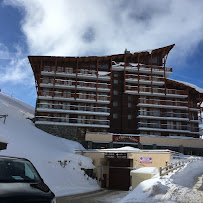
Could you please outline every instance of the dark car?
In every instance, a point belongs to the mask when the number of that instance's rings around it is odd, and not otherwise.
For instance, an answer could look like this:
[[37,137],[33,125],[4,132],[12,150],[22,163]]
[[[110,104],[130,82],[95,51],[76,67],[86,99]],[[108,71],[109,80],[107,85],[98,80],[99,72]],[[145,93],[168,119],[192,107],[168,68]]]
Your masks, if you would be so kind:
[[39,202],[44,203],[56,203],[55,196],[54,194],[44,182],[35,168],[29,160],[25,159],[10,157],[0,156],[0,203],[35,203]]

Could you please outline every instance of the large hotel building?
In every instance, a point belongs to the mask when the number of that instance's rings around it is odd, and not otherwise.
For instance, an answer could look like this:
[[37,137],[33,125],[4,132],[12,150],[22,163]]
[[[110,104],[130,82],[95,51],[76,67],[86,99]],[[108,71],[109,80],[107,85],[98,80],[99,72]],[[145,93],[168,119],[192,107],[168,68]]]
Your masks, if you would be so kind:
[[[170,50],[175,46],[173,45],[162,48],[146,51],[131,53],[126,50],[124,54],[106,56],[74,57],[28,56],[29,60],[33,70],[36,83],[37,95],[35,119],[35,125],[40,128],[52,134],[81,142],[84,146],[87,144],[89,148],[120,146],[127,144],[134,145],[145,148],[169,148],[174,149],[183,147],[188,148],[187,152],[201,151],[203,145],[181,143],[179,139],[198,143],[200,139],[201,131],[199,127],[201,120],[201,105],[203,98],[203,90],[192,85],[167,78],[172,74],[172,68],[166,67],[166,60]],[[173,140],[170,144],[169,138]],[[159,142],[165,138],[165,141]]]

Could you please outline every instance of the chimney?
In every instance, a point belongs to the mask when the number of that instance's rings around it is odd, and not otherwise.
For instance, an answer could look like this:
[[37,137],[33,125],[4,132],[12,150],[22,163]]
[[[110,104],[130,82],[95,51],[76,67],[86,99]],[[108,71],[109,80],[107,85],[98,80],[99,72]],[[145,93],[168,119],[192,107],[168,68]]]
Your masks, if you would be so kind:
[[131,54],[130,51],[129,51],[126,49],[125,48],[124,54]]

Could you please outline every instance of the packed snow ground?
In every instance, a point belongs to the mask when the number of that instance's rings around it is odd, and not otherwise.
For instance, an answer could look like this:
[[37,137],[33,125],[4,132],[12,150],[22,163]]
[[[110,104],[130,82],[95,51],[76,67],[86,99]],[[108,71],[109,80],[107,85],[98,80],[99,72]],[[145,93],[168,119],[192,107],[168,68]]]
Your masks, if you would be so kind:
[[203,158],[199,158],[197,161],[193,161],[187,164],[182,168],[179,169],[173,173],[160,178],[159,175],[154,176],[154,178],[144,181],[137,186],[133,191],[117,203],[137,203],[135,202],[143,203],[147,202],[152,203],[162,202],[169,203],[173,203],[177,202],[182,203],[198,203],[203,202],[203,191],[197,190],[194,186],[198,179],[198,177],[202,176],[203,172]]
[[[96,181],[88,177],[81,168],[94,168],[91,159],[83,156],[74,154],[75,150],[79,150],[84,149],[83,146],[76,142],[57,137],[49,134],[35,127],[32,121],[29,118],[34,118],[34,108],[31,106],[23,102],[4,94],[0,93],[0,115],[8,115],[5,124],[3,123],[3,119],[0,119],[0,136],[8,142],[7,149],[0,151],[0,155],[7,155],[17,157],[21,157],[29,159],[35,166],[46,183],[57,196],[86,192],[99,189],[99,187]],[[67,164],[65,167],[61,166],[59,160],[62,164],[67,159]]]

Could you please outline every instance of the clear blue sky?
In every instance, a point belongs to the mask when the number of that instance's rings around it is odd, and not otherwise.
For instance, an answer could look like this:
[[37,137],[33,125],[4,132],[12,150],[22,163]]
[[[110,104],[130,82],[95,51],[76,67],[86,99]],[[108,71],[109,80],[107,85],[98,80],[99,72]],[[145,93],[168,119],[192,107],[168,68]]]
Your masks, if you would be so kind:
[[149,49],[154,49],[176,43],[176,45],[170,53],[167,62],[167,66],[173,68],[173,73],[170,78],[191,83],[203,88],[203,0],[190,1],[192,0],[167,1],[154,0],[152,5],[150,0],[140,1],[142,0],[123,0],[117,1],[101,0],[69,0],[65,1],[59,0],[31,0],[27,1],[19,0],[0,0],[0,88],[3,92],[26,102],[34,106],[36,101],[36,92],[33,74],[27,59],[27,55],[49,55],[70,56],[93,55],[106,55],[122,53],[126,48],[132,52]]

